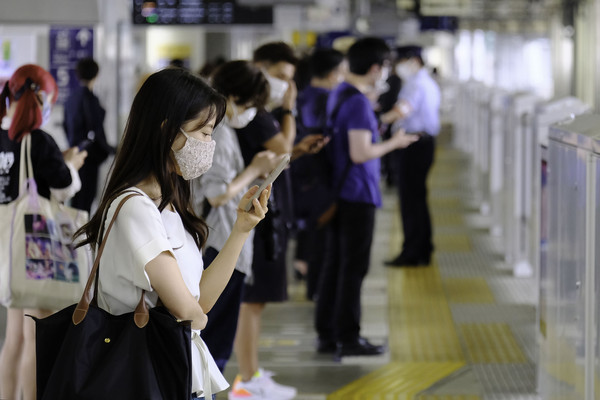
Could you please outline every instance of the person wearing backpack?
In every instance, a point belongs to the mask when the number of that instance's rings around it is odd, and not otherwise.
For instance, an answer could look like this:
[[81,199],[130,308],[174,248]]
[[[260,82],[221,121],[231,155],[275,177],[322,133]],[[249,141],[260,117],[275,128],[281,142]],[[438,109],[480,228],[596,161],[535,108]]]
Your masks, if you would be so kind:
[[395,132],[390,139],[379,143],[378,122],[370,101],[366,95],[371,93],[387,78],[391,54],[390,49],[381,38],[367,37],[357,40],[350,48],[347,55],[349,70],[345,81],[332,91],[327,102],[327,111],[331,126],[332,137],[327,149],[332,165],[333,187],[339,188],[337,195],[337,211],[331,222],[332,232],[328,258],[319,283],[315,322],[318,338],[317,351],[321,353],[334,353],[334,357],[379,355],[384,352],[384,347],[372,344],[366,339],[360,336],[361,292],[362,283],[368,271],[376,208],[381,206],[380,179],[380,157],[396,149],[403,148],[416,141],[419,137],[406,135],[402,130]]
[[[317,225],[317,218],[322,210],[318,203],[323,199],[323,193],[329,189],[329,165],[324,151],[316,154],[308,155],[299,159],[291,165],[294,208],[297,229],[296,238],[296,252],[294,264],[294,269],[306,279],[306,296],[310,301],[315,297],[317,284],[325,249],[323,245],[325,230]],[[316,49],[307,59],[310,80],[310,84],[299,92],[297,100],[296,133],[296,143],[312,134],[324,134],[326,130],[326,109],[327,101],[330,91],[343,81],[347,67],[344,56],[341,52],[333,49]]]

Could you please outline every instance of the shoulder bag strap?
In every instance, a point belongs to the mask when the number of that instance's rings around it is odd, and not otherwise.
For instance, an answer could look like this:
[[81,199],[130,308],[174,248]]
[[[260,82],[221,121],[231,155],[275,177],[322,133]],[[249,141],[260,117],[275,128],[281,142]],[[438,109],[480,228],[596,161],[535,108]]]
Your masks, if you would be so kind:
[[20,152],[19,180],[19,197],[23,195],[26,188],[25,183],[31,179],[33,179],[33,170],[31,156],[31,135],[32,134],[28,133],[23,136],[21,143]]
[[[83,293],[82,296],[73,313],[72,320],[75,326],[82,322],[86,315],[93,298],[94,298],[97,296],[97,282],[94,288],[93,297],[91,293],[92,282],[98,280],[99,268],[100,259],[107,241],[107,238],[118,215],[120,210],[127,200],[135,196],[142,196],[141,194],[136,192],[128,195],[123,199],[120,202],[117,207],[101,243]],[[145,292],[142,290],[142,295],[134,313],[134,318],[137,326],[139,322],[145,325],[149,317],[147,307],[145,303]]]

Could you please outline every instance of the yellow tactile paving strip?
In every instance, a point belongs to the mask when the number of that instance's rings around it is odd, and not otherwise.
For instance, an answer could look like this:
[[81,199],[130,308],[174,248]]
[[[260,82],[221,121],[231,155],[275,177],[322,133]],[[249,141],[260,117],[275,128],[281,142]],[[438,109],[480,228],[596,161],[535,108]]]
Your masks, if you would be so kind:
[[369,374],[347,386],[329,395],[326,400],[385,400],[389,399],[398,400],[413,400],[418,393],[426,389],[436,382],[461,368],[465,364],[460,362],[451,362],[447,363],[392,363]]
[[450,361],[463,362],[464,358],[458,337],[456,333],[450,309],[448,305],[437,265],[427,268],[411,268],[391,269],[388,273],[388,298],[390,333],[390,347],[392,360],[402,362],[446,362]]
[[[474,394],[422,394],[433,385],[469,363],[525,363],[526,358],[516,341],[509,326],[505,324],[464,324],[457,326],[454,322],[449,304],[489,304],[495,302],[494,296],[484,278],[450,278],[442,280],[435,258],[430,268],[388,268],[389,346],[393,362],[329,395],[326,400],[351,400],[355,399],[376,400],[398,399],[415,400],[480,400],[481,396]],[[429,200],[435,227],[464,227],[463,209],[459,198],[439,196]],[[445,160],[444,170],[434,168],[429,184],[437,189],[455,188],[458,184],[458,167],[451,150],[448,154],[442,149],[437,161]],[[468,234],[444,231],[439,233],[434,231],[434,241],[437,252],[472,252],[471,240]],[[399,223],[395,222],[390,238],[391,254],[397,254],[401,236]],[[450,161],[450,168],[445,167]],[[396,215],[394,221],[400,220]]]
[[416,400],[480,400],[481,398],[480,396],[476,395],[420,395],[416,397]]
[[473,363],[525,363],[527,360],[508,325],[503,323],[490,323],[486,324],[464,324],[460,325],[460,330],[465,341],[468,352],[469,361]]
[[493,294],[484,278],[447,278],[443,283],[446,294],[450,303],[494,303],[495,301]]
[[[451,234],[436,234],[434,242],[435,242],[436,251],[445,252],[471,252],[472,248],[470,238],[464,234],[459,234],[453,233]],[[433,219],[435,222],[435,215]]]

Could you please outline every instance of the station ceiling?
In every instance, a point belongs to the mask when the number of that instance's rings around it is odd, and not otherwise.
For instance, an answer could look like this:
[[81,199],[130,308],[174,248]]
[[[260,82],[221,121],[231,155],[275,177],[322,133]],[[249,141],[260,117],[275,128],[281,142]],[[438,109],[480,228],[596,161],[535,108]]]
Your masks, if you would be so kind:
[[494,19],[498,20],[511,19],[543,18],[552,12],[568,3],[576,3],[578,0],[396,0],[396,5],[398,10],[407,12],[414,11],[418,6],[421,15],[432,16],[449,15],[463,18],[482,19]]

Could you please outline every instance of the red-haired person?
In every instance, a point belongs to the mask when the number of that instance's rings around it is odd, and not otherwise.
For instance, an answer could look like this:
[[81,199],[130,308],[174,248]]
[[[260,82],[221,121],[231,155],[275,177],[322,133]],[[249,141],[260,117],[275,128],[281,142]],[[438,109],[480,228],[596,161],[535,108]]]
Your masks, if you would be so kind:
[[[31,161],[39,195],[48,198],[51,194],[61,202],[71,197],[79,190],[81,183],[77,171],[83,164],[87,153],[75,147],[62,152],[49,134],[39,128],[47,121],[58,92],[58,88],[54,79],[47,71],[36,65],[28,64],[18,68],[4,86],[0,96],[0,116],[2,120],[0,132],[0,204],[5,204],[15,200],[19,194],[19,180],[20,150],[24,138],[29,134],[31,139]],[[27,310],[8,308],[7,313],[6,337],[0,355],[0,399],[34,399],[36,394],[35,375],[35,326],[32,318],[25,318],[23,314],[28,314],[43,317],[51,314],[50,310]]]

